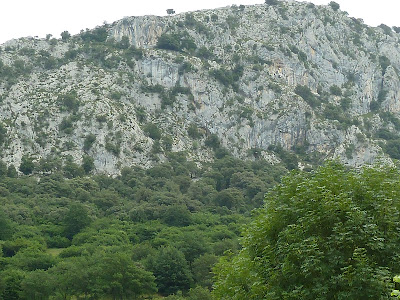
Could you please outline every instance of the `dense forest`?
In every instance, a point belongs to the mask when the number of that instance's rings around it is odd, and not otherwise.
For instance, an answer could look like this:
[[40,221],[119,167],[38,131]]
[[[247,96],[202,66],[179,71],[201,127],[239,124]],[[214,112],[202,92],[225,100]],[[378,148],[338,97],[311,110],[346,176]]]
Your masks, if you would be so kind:
[[0,223],[0,299],[137,299],[149,297],[174,295],[167,299],[209,299],[213,275],[211,271],[218,259],[227,250],[235,254],[240,248],[238,238],[244,225],[249,223],[252,209],[262,206],[265,192],[279,181],[286,170],[282,165],[273,166],[262,160],[245,162],[226,155],[200,168],[186,158],[184,153],[170,153],[169,161],[149,169],[135,168],[125,168],[116,179],[106,175],[82,176],[82,172],[77,172],[81,167],[72,163],[55,172],[18,176],[14,167],[1,164],[0,191],[1,202]]

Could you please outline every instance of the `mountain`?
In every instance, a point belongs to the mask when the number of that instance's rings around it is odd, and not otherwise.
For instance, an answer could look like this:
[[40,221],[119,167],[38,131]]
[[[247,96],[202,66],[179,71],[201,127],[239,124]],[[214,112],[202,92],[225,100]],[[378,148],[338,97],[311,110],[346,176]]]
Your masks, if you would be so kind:
[[264,159],[273,163],[282,161],[290,168],[313,166],[327,158],[337,158],[352,166],[400,157],[399,80],[400,63],[399,34],[385,25],[374,28],[365,25],[361,19],[351,18],[333,2],[327,6],[316,6],[310,3],[289,1],[266,1],[271,4],[228,7],[160,17],[154,16],[130,17],[70,36],[68,32],[62,32],[62,40],[49,36],[45,39],[25,38],[8,41],[0,47],[0,128],[1,158],[6,164],[16,166],[26,174],[34,171],[49,172],[67,165],[90,172],[119,174],[121,167],[135,165],[149,167],[167,159],[169,152],[186,151],[189,158],[197,163],[210,161],[229,152],[241,159]]

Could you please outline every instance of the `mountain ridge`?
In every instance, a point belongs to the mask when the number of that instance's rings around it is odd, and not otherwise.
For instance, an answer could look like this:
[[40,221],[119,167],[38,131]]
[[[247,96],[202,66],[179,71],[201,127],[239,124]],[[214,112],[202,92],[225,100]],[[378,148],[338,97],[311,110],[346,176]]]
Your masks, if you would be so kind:
[[167,159],[169,152],[186,151],[190,159],[200,164],[228,152],[244,159],[265,159],[273,163],[288,160],[295,161],[293,168],[317,164],[325,158],[338,158],[351,165],[356,166],[384,158],[400,158],[400,144],[398,134],[400,52],[397,46],[399,35],[388,27],[372,28],[332,7],[280,0],[276,5],[235,6],[162,17],[152,16],[130,17],[86,31],[71,37],[66,32],[61,40],[49,38],[45,40],[27,39],[12,40],[2,45],[0,54],[2,158],[8,165],[20,166],[23,159],[37,163],[37,170],[46,171],[43,165],[50,162],[58,169],[69,162],[80,166],[84,159],[93,161],[89,171],[117,174],[123,166],[138,165],[146,167]]

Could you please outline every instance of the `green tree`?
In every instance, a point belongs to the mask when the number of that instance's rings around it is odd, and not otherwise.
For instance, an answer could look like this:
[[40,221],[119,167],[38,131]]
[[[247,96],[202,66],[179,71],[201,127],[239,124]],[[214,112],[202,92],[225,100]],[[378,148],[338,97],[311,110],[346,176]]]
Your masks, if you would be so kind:
[[61,33],[61,37],[63,41],[67,41],[71,36],[71,35],[68,31],[64,31]]
[[0,240],[6,240],[11,237],[12,233],[12,228],[10,220],[5,214],[4,212],[0,210]]
[[182,252],[173,247],[165,247],[160,249],[153,259],[149,261],[150,268],[155,276],[158,289],[161,294],[166,296],[177,292],[178,291],[187,291],[190,287],[192,281],[192,277],[186,260]]
[[246,231],[242,249],[238,255],[224,258],[215,269],[217,274],[214,295],[218,299],[389,299],[391,276],[400,272],[399,241],[400,173],[395,169],[384,166],[366,167],[360,171],[350,170],[336,163],[329,163],[312,174],[302,173],[292,173],[267,195],[265,208],[261,209],[253,222]]
[[335,11],[336,11],[340,9],[340,5],[337,3],[333,1],[332,0],[329,4],[330,7]]
[[87,210],[85,206],[79,203],[72,203],[69,207],[69,208],[63,220],[65,228],[64,233],[65,231],[65,236],[70,239],[88,225],[90,224],[91,220],[88,214]]
[[86,155],[84,155],[82,159],[82,167],[86,174],[89,174],[95,167],[94,163],[94,159],[90,156]]
[[137,299],[138,296],[145,294],[151,294],[157,292],[154,275],[145,270],[139,265],[134,263],[127,253],[109,253],[104,255],[99,258],[100,264],[99,282],[105,295],[110,296],[114,299]]
[[32,157],[26,154],[22,156],[21,163],[19,169],[22,173],[26,175],[30,174],[34,171],[35,167],[35,164]]

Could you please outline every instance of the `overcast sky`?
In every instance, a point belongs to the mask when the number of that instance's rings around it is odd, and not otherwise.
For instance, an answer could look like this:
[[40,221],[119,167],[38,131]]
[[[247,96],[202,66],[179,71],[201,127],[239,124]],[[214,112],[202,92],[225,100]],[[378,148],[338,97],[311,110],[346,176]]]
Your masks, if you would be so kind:
[[[79,33],[80,29],[93,28],[106,22],[111,23],[126,16],[151,15],[165,15],[168,8],[173,8],[178,13],[195,10],[215,8],[235,4],[262,4],[265,0],[204,0],[200,1],[182,0],[111,0],[107,1],[99,0],[2,0],[0,8],[0,44],[10,39],[28,36],[44,37],[49,33],[58,39],[61,32],[66,30],[73,34]],[[400,0],[336,0],[340,5],[342,10],[347,11],[350,16],[364,19],[365,23],[375,27],[382,23],[391,26],[400,26]],[[316,4],[327,4],[331,0],[310,0]]]

